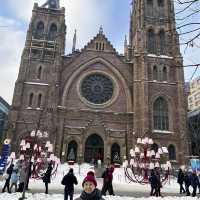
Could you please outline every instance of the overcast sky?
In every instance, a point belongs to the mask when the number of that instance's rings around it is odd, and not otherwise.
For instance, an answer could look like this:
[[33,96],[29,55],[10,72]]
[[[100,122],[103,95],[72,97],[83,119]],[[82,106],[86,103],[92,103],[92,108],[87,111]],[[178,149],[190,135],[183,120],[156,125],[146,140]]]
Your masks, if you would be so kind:
[[[91,40],[98,32],[101,25],[103,26],[104,32],[107,37],[111,42],[118,52],[123,53],[123,45],[125,34],[128,34],[129,22],[130,4],[131,0],[61,0],[61,6],[66,7],[66,22],[67,26],[66,47],[66,52],[71,52],[72,41],[74,30],[77,29],[77,47],[81,48]],[[46,0],[0,0],[0,2],[3,1],[0,8],[0,95],[11,105],[14,88],[14,85],[17,78],[22,50],[24,46],[26,33],[30,18],[34,2],[36,2],[41,6]],[[195,62],[197,63],[200,56],[197,50],[193,49],[192,51],[188,51],[183,55],[185,63],[191,63]],[[185,75],[186,80],[190,79],[191,75],[195,68],[188,68]],[[196,75],[200,74],[197,70]]]

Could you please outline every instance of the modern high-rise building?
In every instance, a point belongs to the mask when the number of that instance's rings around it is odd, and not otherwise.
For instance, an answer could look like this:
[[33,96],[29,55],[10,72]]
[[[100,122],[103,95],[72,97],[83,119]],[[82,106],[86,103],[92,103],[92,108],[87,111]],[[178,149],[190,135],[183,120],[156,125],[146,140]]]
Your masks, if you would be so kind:
[[8,118],[8,114],[10,109],[10,105],[1,97],[0,98],[0,140],[1,142],[5,129],[7,128]]
[[128,156],[130,150],[136,143],[137,137],[147,136],[153,138],[154,142],[153,148],[160,146],[166,146],[169,151],[169,159],[179,163],[184,163],[189,151],[189,146],[186,131],[186,99],[184,93],[184,75],[179,45],[179,38],[176,30],[173,0],[137,0],[133,1],[130,19],[129,40],[124,42],[124,55],[120,55],[106,37],[101,26],[98,34],[88,42],[84,48],[78,51],[76,49],[76,35],[74,35],[72,53],[65,56],[65,39],[66,35],[65,8],[61,8],[58,0],[49,0],[42,7],[35,3],[33,9],[24,49],[22,54],[19,72],[15,87],[11,111],[9,117],[10,128],[8,134],[12,141],[12,148],[17,150],[21,139],[29,137],[30,132],[37,128],[47,131],[50,140],[54,145],[54,151],[63,161],[67,161],[70,151],[75,152],[75,160],[89,162],[93,159],[100,159],[105,163],[113,161],[114,155],[119,154],[122,161],[124,155]]
[[189,92],[188,99],[188,110],[191,111],[198,109],[200,109],[200,77],[198,77],[196,78],[190,82]]

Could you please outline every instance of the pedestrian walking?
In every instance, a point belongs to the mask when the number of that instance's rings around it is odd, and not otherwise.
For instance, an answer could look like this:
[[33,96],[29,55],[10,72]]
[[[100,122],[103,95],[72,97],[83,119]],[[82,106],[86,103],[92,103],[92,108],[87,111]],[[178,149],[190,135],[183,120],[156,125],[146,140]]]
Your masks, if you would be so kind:
[[29,187],[29,179],[31,178],[32,172],[32,166],[33,162],[29,162],[31,163],[28,163],[28,176],[26,186],[26,190],[29,190],[28,185]]
[[196,196],[196,192],[199,181],[197,176],[196,171],[193,171],[191,175],[190,174],[191,185],[193,189],[192,196],[195,197]]
[[42,179],[43,179],[43,181],[45,184],[45,194],[48,194],[48,184],[51,183],[51,173],[53,168],[52,167],[51,161],[48,165],[47,171],[45,173]]
[[157,180],[157,185],[155,193],[156,197],[161,196],[162,198],[161,191],[162,185],[160,177],[160,173],[159,173],[158,169],[155,169],[155,173]]
[[10,192],[10,182],[11,176],[13,169],[14,165],[12,164],[11,164],[6,171],[6,180],[4,186],[2,190],[2,192],[5,192],[6,187],[7,188],[7,192],[11,193]]
[[183,186],[184,178],[184,174],[181,168],[180,167],[178,174],[177,182],[180,186],[180,194],[185,193],[185,190]]
[[83,190],[79,198],[74,199],[77,200],[104,200],[101,195],[101,194],[100,190],[95,187],[97,187],[97,183],[94,176],[89,173],[84,179],[82,183]]
[[11,185],[10,188],[10,192],[12,192],[12,189],[14,185],[15,187],[15,192],[17,192],[17,184],[19,179],[18,170],[17,168],[13,168],[13,172],[12,172],[10,181]]
[[156,193],[158,185],[158,181],[156,175],[155,176],[155,171],[153,170],[152,169],[151,174],[149,178],[149,182],[151,186],[151,189],[150,196],[154,196]]
[[198,175],[198,190],[199,192],[198,193],[200,194],[200,172]]
[[113,176],[114,168],[113,166],[109,168],[105,168],[107,169],[103,172],[102,176],[103,180],[102,193],[103,196],[107,196],[106,195],[107,190],[109,193],[109,195],[113,195],[114,197],[113,184],[112,186]]
[[25,164],[24,164],[20,170],[19,171],[19,186],[17,190],[17,192],[23,192],[25,185],[26,178],[27,174],[26,175],[27,169],[27,168]]
[[70,200],[73,200],[74,190],[74,184],[77,185],[78,183],[77,179],[73,172],[73,171],[72,167],[70,170],[69,168],[69,172],[63,177],[61,184],[65,186],[64,193],[64,200],[68,200],[68,195],[70,198]]
[[190,177],[187,171],[186,173],[185,171],[184,175],[184,179],[186,194],[186,196],[190,196],[189,185],[190,187],[191,183]]

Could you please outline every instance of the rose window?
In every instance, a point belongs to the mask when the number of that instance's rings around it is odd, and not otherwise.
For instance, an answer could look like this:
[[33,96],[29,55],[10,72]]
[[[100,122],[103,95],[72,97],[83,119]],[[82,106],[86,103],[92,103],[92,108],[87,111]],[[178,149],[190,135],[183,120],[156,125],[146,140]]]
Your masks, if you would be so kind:
[[113,83],[111,79],[107,76],[99,73],[100,74],[91,74],[87,76],[82,80],[81,87],[81,95],[88,101],[95,104],[101,104],[105,103],[111,99],[113,95]]

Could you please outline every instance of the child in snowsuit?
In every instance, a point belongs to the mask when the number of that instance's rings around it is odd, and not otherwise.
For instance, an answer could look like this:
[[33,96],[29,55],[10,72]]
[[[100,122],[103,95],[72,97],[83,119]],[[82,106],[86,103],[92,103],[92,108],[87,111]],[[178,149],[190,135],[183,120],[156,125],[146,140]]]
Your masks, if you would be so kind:
[[100,190],[96,188],[97,184],[97,183],[94,176],[90,173],[84,178],[82,185],[83,189],[83,191],[80,196],[79,198],[75,199],[76,200],[105,200],[101,197],[101,193]]

